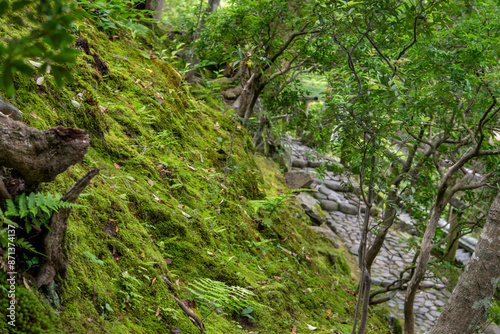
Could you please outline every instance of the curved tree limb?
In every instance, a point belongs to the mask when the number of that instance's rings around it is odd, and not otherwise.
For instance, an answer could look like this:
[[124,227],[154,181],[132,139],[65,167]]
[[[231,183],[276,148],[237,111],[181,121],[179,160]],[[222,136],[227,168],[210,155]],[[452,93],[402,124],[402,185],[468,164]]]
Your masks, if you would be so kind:
[[[46,256],[43,264],[37,279],[37,287],[50,284],[53,280],[56,274],[60,274],[65,279],[67,275],[67,260],[63,250],[63,240],[65,232],[67,228],[67,221],[71,212],[71,208],[62,208],[57,212],[52,215],[51,220],[50,229],[43,241],[43,251]],[[75,202],[94,176],[98,174],[100,170],[99,168],[92,169],[75,184],[60,200],[71,203]]]
[[46,182],[53,181],[57,175],[63,172],[70,166],[82,161],[89,148],[90,142],[89,136],[84,134],[84,130],[72,128],[60,127],[53,128],[43,131],[27,126],[24,124],[13,120],[0,114],[0,166],[12,168],[25,180],[28,190],[35,189],[42,182]]

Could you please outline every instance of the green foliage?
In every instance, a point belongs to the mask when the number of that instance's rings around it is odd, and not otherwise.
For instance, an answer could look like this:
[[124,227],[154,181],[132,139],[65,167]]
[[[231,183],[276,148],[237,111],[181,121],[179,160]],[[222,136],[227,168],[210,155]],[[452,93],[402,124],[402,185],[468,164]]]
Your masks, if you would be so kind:
[[251,314],[255,308],[262,309],[267,307],[254,300],[255,294],[250,290],[236,286],[230,286],[222,282],[216,281],[206,278],[201,278],[192,283],[191,283],[187,289],[194,297],[197,304],[202,306],[201,310],[203,315],[206,317],[217,308],[221,308],[227,312],[234,312],[238,314],[240,313],[247,316]]
[[[11,23],[21,26],[28,25],[29,29],[24,30],[22,34],[5,39],[0,43],[0,73],[2,73],[2,80],[0,80],[0,88],[6,91],[9,97],[13,97],[15,92],[14,81],[14,75],[18,72],[26,76],[30,76],[34,74],[37,67],[40,74],[50,70],[58,86],[62,86],[64,78],[70,82],[73,80],[65,66],[74,63],[78,51],[70,47],[75,41],[70,31],[75,15],[80,15],[66,0],[44,1],[27,0],[14,2],[3,0],[0,3],[0,15],[8,18]],[[26,64],[26,57],[38,61],[32,62],[33,66]]]
[[[5,313],[3,313],[3,318],[0,322],[0,330],[5,330],[1,333],[32,334],[49,334],[56,333],[56,318],[49,307],[29,290],[25,288],[19,280],[16,284],[16,290],[15,297],[16,301],[15,326],[13,327],[4,322],[11,320],[5,317]],[[9,287],[6,275],[0,270],[1,287],[0,285],[0,306],[3,310],[7,310],[11,299],[8,295]]]
[[33,224],[39,230],[41,229],[42,225],[49,229],[49,220],[53,213],[62,208],[80,208],[84,206],[72,203],[61,201],[61,195],[57,194],[55,195],[48,193],[46,194],[33,192],[28,196],[24,193],[18,196],[13,200],[8,199],[5,204],[6,208],[5,215],[7,217],[19,217],[20,219],[24,219],[26,232],[30,233]]
[[299,192],[304,191],[308,191],[308,189],[295,189],[278,196],[268,196],[263,200],[254,200],[248,201],[248,203],[255,213],[259,213],[259,211],[263,210],[267,216],[263,217],[262,221],[267,227],[271,227],[273,224],[273,219],[280,215],[280,210],[288,206],[292,202],[294,201],[293,197]]
[[77,3],[98,19],[97,25],[105,31],[114,30],[121,28],[125,28],[131,32],[134,38],[138,35],[143,36],[150,30],[137,22],[143,22],[152,21],[152,19],[147,16],[152,12],[145,10],[135,8],[139,3],[143,3],[143,1],[131,0],[103,0],[99,1],[93,2],[82,1]]

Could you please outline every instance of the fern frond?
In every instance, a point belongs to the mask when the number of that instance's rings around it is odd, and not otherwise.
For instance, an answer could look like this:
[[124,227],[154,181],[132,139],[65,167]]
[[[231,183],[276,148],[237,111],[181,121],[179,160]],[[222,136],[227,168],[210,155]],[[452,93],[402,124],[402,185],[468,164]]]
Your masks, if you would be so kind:
[[253,300],[256,296],[252,291],[236,286],[229,286],[222,282],[216,281],[206,278],[201,278],[194,282],[189,284],[188,290],[194,297],[198,304],[206,306],[210,309],[214,309],[219,307],[226,310],[230,310],[236,312],[240,312],[245,308],[249,306],[256,308],[269,308]]
[[24,218],[25,217],[29,214],[28,205],[28,201],[25,193],[20,194],[22,195],[16,197],[17,204],[19,211],[18,210],[20,218]]

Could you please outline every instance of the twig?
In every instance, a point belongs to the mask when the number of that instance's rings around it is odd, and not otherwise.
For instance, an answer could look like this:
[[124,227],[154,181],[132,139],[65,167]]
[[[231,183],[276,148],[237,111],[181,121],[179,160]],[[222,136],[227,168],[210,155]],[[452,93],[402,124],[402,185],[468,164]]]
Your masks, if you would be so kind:
[[180,300],[171,294],[169,296],[175,300],[179,306],[189,317],[193,319],[195,324],[200,328],[200,331],[202,334],[205,330],[202,320],[189,308]]
[[226,162],[225,172],[224,181],[223,185],[226,186],[226,183],[228,171],[229,162],[232,152],[235,134],[235,133],[237,126],[237,119],[235,114],[234,120],[233,133],[232,133],[230,149]]

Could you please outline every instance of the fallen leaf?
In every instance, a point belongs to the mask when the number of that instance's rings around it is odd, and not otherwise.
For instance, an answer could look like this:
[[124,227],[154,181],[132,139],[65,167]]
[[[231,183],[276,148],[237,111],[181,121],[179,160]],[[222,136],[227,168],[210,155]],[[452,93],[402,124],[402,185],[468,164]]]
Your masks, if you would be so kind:
[[192,218],[192,216],[183,211],[181,211],[182,215],[187,218],[190,219]]
[[40,67],[42,66],[42,63],[37,62],[29,60],[29,63],[35,67],[39,68]]
[[219,129],[220,127],[219,123],[217,122],[216,122],[213,128],[215,130]]
[[317,330],[317,327],[312,326],[308,324],[306,324],[307,328],[312,331],[313,331]]
[[195,170],[197,169],[193,167],[188,164],[187,165],[188,167],[193,170]]
[[161,98],[158,98],[157,102],[161,105],[163,101]]
[[152,285],[151,283],[152,286],[155,282],[157,278],[156,276],[152,281]]
[[80,107],[80,103],[74,100],[71,100],[71,104],[76,108],[79,108]]
[[156,317],[158,317],[160,312],[160,307],[158,306],[155,316]]
[[148,184],[151,186],[154,186],[154,181],[150,180],[148,180]]
[[145,253],[143,251],[140,255],[141,258],[144,258],[145,257]]
[[116,321],[120,321],[122,319],[127,315],[124,314],[122,315],[120,315],[116,320]]
[[88,317],[85,319],[89,322],[92,322],[94,320]]
[[311,261],[311,258],[306,254],[305,253],[305,257],[307,261]]
[[297,329],[295,325],[294,325],[292,329],[291,333],[297,333]]
[[201,164],[202,163],[204,162],[203,159],[201,152],[200,154],[199,152]]
[[173,259],[168,258],[166,259],[165,260],[166,264],[168,265],[172,263],[173,261]]
[[207,254],[212,257],[215,257],[215,254],[214,254],[209,251],[207,251]]
[[277,280],[281,280],[281,277],[277,276],[274,276],[274,279]]
[[178,288],[179,291],[180,289],[180,284],[179,283],[180,279],[177,279],[175,282]]
[[40,86],[41,85],[42,85],[44,81],[44,77],[42,76],[41,76],[36,80],[36,84]]
[[25,277],[23,275],[23,283],[27,290],[28,289],[30,292],[31,290],[31,289]]
[[114,167],[118,169],[120,169],[120,166],[116,163],[114,163]]
[[30,114],[33,118],[37,119],[39,117],[33,112],[30,113]]
[[182,209],[186,206],[183,205],[178,205],[177,208]]

